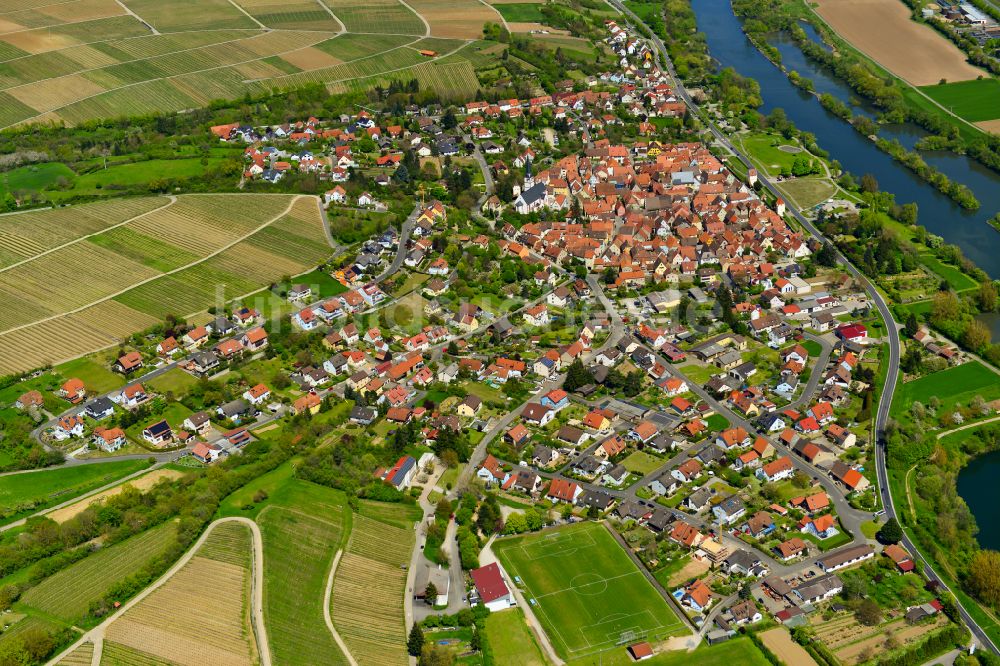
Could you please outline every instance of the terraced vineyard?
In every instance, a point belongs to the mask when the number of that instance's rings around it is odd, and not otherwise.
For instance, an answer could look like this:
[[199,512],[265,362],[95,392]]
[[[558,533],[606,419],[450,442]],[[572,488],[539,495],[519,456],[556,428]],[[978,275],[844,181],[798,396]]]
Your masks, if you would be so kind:
[[[437,62],[389,55],[403,44],[427,34],[446,38],[479,39],[484,21],[500,19],[494,11],[472,0],[457,10],[453,0],[422,0],[424,8],[411,9],[398,0],[376,0],[362,4],[339,0],[293,0],[285,4],[272,0],[135,0],[37,0],[28,10],[16,0],[2,0],[0,30],[0,127],[36,120],[75,124],[96,118],[178,111],[205,105],[213,100],[286,89],[308,82],[340,84],[380,74],[398,78],[416,78],[409,69],[437,70]],[[336,53],[340,46],[328,46],[348,37],[362,37],[370,46],[365,54],[345,57]],[[463,95],[473,95],[478,88],[478,82],[463,77]],[[424,74],[421,83],[431,85],[449,78]],[[382,54],[388,57],[356,62],[355,58]],[[426,12],[427,22],[417,12]]]
[[191,195],[168,198],[129,199],[47,211],[0,216],[0,240],[11,239],[9,246],[0,244],[0,297],[6,307],[0,309],[0,374],[23,371],[107,347],[159,321],[168,314],[189,316],[225,301],[254,292],[285,275],[296,275],[313,269],[330,255],[317,200],[313,196],[259,195]]
[[229,522],[215,526],[204,543],[190,560],[166,582],[109,625],[106,631],[107,640],[135,651],[142,655],[182,665],[198,666],[208,663],[223,666],[248,666],[255,662],[256,648],[249,620],[249,601],[252,543],[250,528],[243,524]]
[[[407,572],[404,566],[410,562],[414,541],[412,526],[413,515],[404,506],[371,504],[367,511],[363,507],[359,516],[355,514],[349,544],[339,563],[331,600],[331,611],[334,624],[354,657],[362,666],[396,664],[404,665],[409,662],[405,648],[406,632],[403,609]],[[393,525],[362,514],[367,513],[381,516]]]
[[29,607],[71,623],[78,622],[88,614],[91,603],[101,598],[108,589],[134,572],[162,552],[175,535],[177,526],[173,523],[165,523],[124,541],[102,549],[47,578],[27,591],[21,598],[20,602]]

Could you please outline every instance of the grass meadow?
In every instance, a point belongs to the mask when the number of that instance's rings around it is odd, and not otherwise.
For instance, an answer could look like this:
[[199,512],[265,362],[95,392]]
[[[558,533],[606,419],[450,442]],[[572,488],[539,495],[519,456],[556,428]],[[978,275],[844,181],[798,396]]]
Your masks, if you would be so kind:
[[980,362],[969,362],[961,365],[927,375],[916,380],[904,383],[898,387],[892,406],[892,415],[897,418],[908,418],[910,406],[917,400],[926,406],[931,398],[936,396],[941,401],[941,410],[947,411],[957,405],[966,405],[976,396],[982,396],[987,402],[1000,397],[1000,377]]
[[[128,475],[148,467],[149,463],[145,460],[128,460],[58,468],[34,472],[23,472],[0,477],[0,512],[8,515],[0,522],[6,523],[21,517],[26,513],[40,510],[69,500]],[[17,511],[20,506],[30,506],[31,510]]]

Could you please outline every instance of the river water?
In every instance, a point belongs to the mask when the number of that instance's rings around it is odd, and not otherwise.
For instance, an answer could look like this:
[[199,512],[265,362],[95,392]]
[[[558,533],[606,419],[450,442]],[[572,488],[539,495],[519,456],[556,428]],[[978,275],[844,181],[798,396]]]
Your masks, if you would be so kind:
[[996,480],[1000,474],[1000,451],[995,451],[973,459],[959,474],[957,484],[958,493],[965,500],[976,519],[979,530],[977,540],[982,547],[1000,551],[1000,521],[995,520],[997,502],[1000,498],[1000,493],[997,488]]
[[[1000,234],[986,224],[986,220],[1000,210],[1000,176],[965,157],[948,153],[923,152],[924,159],[951,178],[968,186],[982,205],[978,211],[967,211],[881,151],[844,121],[823,108],[816,97],[793,86],[782,71],[765,58],[743,34],[739,20],[732,12],[729,0],[692,0],[699,30],[706,35],[710,53],[719,63],[759,82],[764,103],[761,111],[766,114],[781,107],[796,126],[815,135],[817,143],[857,177],[869,172],[876,177],[882,190],[895,194],[898,203],[916,202],[919,208],[919,222],[931,232],[960,247],[965,255],[995,278],[1000,277]],[[771,42],[778,48],[787,67],[812,80],[818,92],[831,94],[848,103],[855,96],[849,87],[809,61],[791,41],[778,35]],[[882,127],[879,135],[888,139],[895,138],[910,148],[925,132],[914,125]],[[876,111],[864,102],[854,110],[874,116]]]

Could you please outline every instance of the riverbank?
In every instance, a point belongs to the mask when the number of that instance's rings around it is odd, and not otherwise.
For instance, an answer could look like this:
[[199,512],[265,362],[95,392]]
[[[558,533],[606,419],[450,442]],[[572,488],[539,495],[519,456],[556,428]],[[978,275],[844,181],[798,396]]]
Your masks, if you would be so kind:
[[[877,147],[967,210],[977,210],[982,205],[968,187],[951,179],[939,170],[927,164],[916,150],[908,150],[895,140],[888,140],[875,137],[879,127],[866,115],[855,116],[849,105],[829,93],[821,94],[816,91],[812,80],[789,68],[782,61],[781,52],[766,41],[767,33],[747,31],[744,23],[744,31],[748,38],[768,60],[782,71],[793,85],[807,93],[814,95],[825,109],[849,124],[864,137],[872,139]],[[810,51],[805,47],[806,42],[823,51],[822,47],[810,41],[799,25],[793,25],[789,33],[794,41],[809,58]],[[829,67],[825,59],[813,57],[820,65]],[[836,57],[825,50],[830,59]],[[836,75],[837,69],[831,68]]]

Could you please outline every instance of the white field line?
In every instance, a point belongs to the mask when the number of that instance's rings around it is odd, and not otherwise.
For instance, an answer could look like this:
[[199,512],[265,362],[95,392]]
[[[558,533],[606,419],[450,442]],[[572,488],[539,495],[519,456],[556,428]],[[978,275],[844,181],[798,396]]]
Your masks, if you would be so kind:
[[60,245],[43,251],[37,254],[0,269],[0,274],[19,266],[33,261],[56,251],[83,241],[94,236],[98,235],[125,225],[146,216],[163,210],[173,205],[176,201],[176,196],[169,194],[166,198],[168,199],[167,203],[153,210],[145,212],[103,229],[86,235],[75,238]]
[[0,336],[66,316],[78,313],[86,309],[108,301],[131,290],[158,279],[162,277],[171,275],[204,262],[218,255],[250,237],[254,234],[266,228],[279,219],[290,212],[295,203],[303,196],[298,195],[292,198],[285,210],[272,218],[207,255],[185,265],[135,283],[114,293],[105,296],[81,307],[37,320],[28,324],[24,324],[1,331]]

